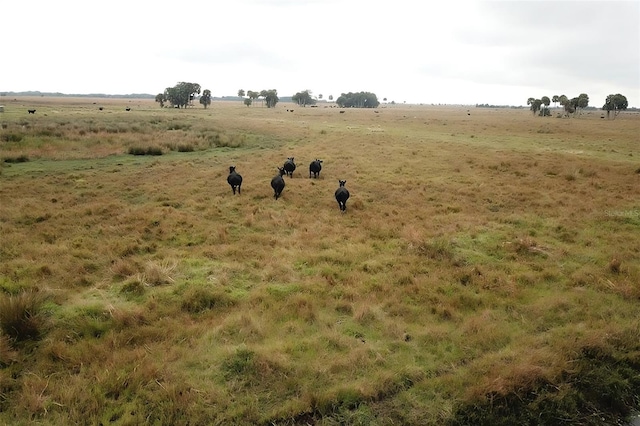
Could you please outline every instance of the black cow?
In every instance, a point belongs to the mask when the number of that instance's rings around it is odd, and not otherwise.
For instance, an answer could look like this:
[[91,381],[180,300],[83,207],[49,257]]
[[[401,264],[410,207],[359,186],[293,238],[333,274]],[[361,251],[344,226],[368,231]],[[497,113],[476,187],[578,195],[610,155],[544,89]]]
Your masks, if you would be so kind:
[[132,108],[128,107],[124,109],[127,111],[131,111],[131,109]]
[[285,172],[284,168],[282,168],[278,167],[279,174],[272,178],[271,183],[271,185],[274,190],[274,196],[276,200],[278,199],[282,192],[285,186],[285,182],[283,178],[285,174]]
[[34,114],[36,113],[36,109],[29,109],[28,112],[28,114]]
[[309,168],[309,174],[311,179],[312,175],[312,173],[314,178],[319,178],[319,175],[322,168],[322,164],[323,160],[316,159],[310,163]]
[[296,167],[295,163],[294,162],[294,157],[289,157],[285,162],[283,166],[283,170],[284,169],[287,176],[293,177],[293,172],[295,171]]
[[350,195],[349,191],[345,188],[346,180],[339,180],[339,188],[335,192],[335,197],[338,203],[339,207],[342,212],[346,212],[346,203]]
[[235,195],[236,191],[236,187],[240,196],[241,192],[242,176],[235,171],[236,167],[234,166],[230,166],[229,169],[229,174],[227,180],[227,181],[231,187],[234,195]]

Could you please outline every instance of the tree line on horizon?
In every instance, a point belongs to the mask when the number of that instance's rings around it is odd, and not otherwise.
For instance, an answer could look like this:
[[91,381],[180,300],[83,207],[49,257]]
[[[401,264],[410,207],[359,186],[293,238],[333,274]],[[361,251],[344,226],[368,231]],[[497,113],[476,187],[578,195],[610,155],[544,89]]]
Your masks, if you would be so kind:
[[[550,116],[551,114],[549,107],[550,103],[559,104],[563,107],[565,116],[569,116],[569,114],[580,115],[584,109],[588,107],[589,103],[589,97],[585,92],[578,96],[570,99],[565,95],[555,95],[551,98],[544,96],[538,99],[531,97],[527,99],[527,105],[530,105],[530,109],[534,115],[545,116]],[[605,102],[601,109],[607,112],[607,118],[609,118],[612,111],[614,119],[621,111],[628,109],[628,102],[626,97],[621,94],[611,94],[606,97]]]
[[[193,102],[201,92],[201,87],[199,83],[184,82],[180,82],[175,86],[166,88],[164,92],[160,93],[155,96],[155,101],[159,103],[161,108],[168,103],[171,107],[178,108],[185,108],[193,105]],[[374,108],[378,107],[380,103],[377,97],[374,93],[361,91],[357,92],[342,93],[340,97],[336,99],[336,103],[339,107],[346,108]],[[280,100],[275,89],[256,91],[240,89],[237,94],[243,101],[246,106],[251,106],[255,100],[260,99],[265,103],[268,108],[273,108]],[[317,101],[312,95],[311,90],[305,90],[292,95],[292,102],[302,106],[311,105],[315,105]],[[211,103],[211,90],[205,89],[199,98],[199,102],[206,109]],[[329,101],[333,101],[333,95],[329,95]],[[324,95],[320,94],[317,99],[322,99]]]
[[[534,115],[547,116],[552,115],[549,107],[551,103],[558,104],[563,107],[565,116],[581,114],[583,110],[589,106],[589,97],[586,93],[582,93],[578,96],[570,99],[565,95],[555,95],[551,98],[544,96],[538,99],[531,97],[527,99],[527,104]],[[163,108],[167,102],[174,108],[185,108],[189,106],[193,106],[193,102],[201,92],[201,87],[198,83],[180,82],[175,86],[166,88],[163,93],[156,94],[155,100]],[[377,108],[380,103],[375,93],[361,91],[355,92],[342,93],[336,100],[336,104],[342,108]],[[255,100],[260,99],[270,108],[275,107],[280,100],[275,89],[256,91],[240,89],[237,93],[247,107],[251,106]],[[607,119],[613,112],[613,118],[628,108],[628,102],[626,96],[618,93],[607,96],[601,109],[607,112]],[[317,104],[317,100],[309,89],[293,94],[291,101],[301,106]],[[206,109],[212,102],[211,90],[205,89],[199,99],[199,103]],[[322,99],[324,95],[320,94],[318,99]],[[328,99],[333,101],[333,94]]]

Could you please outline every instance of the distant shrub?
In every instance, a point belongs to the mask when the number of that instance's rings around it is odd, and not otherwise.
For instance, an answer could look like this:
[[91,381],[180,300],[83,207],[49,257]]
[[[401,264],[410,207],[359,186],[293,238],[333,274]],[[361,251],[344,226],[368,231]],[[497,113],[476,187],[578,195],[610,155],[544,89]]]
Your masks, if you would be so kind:
[[197,149],[197,144],[191,143],[163,143],[162,146],[166,148],[166,149],[170,151],[185,152],[193,152]]
[[6,157],[2,160],[6,163],[21,163],[28,162],[29,160],[29,158],[25,155],[24,154],[14,157]]
[[242,134],[238,134],[230,135],[217,133],[207,135],[206,139],[211,147],[224,147],[237,148],[243,146],[246,142],[246,136]]
[[33,291],[25,291],[15,295],[6,295],[0,296],[0,328],[4,334],[15,340],[20,341],[38,338],[41,334],[44,323],[41,310],[44,300],[42,296],[38,293]]
[[191,144],[181,144],[177,146],[177,151],[180,152],[192,152],[195,150],[193,145]]
[[162,149],[159,147],[130,147],[128,151],[129,154],[134,155],[154,155],[156,156],[163,155]]
[[182,123],[171,123],[167,126],[167,130],[188,130],[192,127],[191,126],[190,124]]
[[48,127],[43,129],[39,129],[35,134],[36,136],[45,137],[62,137],[64,133],[58,130],[54,127]]

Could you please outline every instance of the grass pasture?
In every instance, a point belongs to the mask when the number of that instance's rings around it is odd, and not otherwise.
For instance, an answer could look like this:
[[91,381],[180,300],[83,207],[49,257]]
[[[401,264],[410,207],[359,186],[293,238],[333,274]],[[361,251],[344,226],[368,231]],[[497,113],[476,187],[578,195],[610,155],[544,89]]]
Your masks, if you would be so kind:
[[[22,98],[2,100],[0,139],[0,424],[209,424],[316,425],[615,424],[640,405],[640,115],[625,112],[614,120],[600,119],[600,111],[569,119],[534,117],[525,110],[393,105],[373,110],[306,108],[282,104],[273,109],[224,102],[186,110],[160,109],[152,100]],[[277,202],[268,183],[287,157],[295,157],[298,168]],[[333,197],[339,179],[346,179],[351,196],[342,215]],[[242,195],[233,196],[226,179],[230,164],[243,176]],[[308,165],[315,157],[324,160],[320,179],[309,179]]]

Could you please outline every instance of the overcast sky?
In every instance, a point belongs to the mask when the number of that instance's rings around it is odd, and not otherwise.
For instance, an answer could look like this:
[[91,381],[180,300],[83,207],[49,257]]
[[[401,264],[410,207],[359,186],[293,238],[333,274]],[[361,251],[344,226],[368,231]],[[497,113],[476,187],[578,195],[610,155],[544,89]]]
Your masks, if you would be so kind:
[[309,89],[316,95],[337,97],[344,92],[372,91],[380,100],[413,103],[524,105],[529,97],[588,94],[592,106],[601,107],[607,94],[625,94],[631,106],[640,107],[640,1],[526,1],[318,0],[197,0],[166,1],[6,0],[1,6],[0,92],[37,90],[42,92],[127,94],[134,93],[158,94],[182,81],[197,83],[217,96],[236,95],[239,89],[250,90],[276,89],[281,97]]

